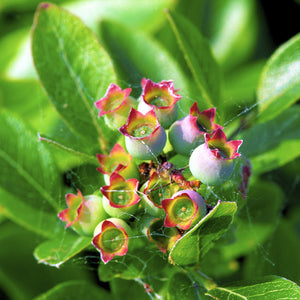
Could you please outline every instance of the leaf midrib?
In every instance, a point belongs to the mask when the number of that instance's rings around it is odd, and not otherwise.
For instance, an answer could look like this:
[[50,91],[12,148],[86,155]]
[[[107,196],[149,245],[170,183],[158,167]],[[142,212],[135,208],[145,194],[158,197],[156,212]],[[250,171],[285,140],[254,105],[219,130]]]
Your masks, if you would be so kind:
[[60,209],[58,205],[56,203],[54,198],[36,181],[19,163],[2,149],[0,149],[0,157],[1,157],[13,168],[35,189],[38,193],[44,197],[53,208],[58,211]]

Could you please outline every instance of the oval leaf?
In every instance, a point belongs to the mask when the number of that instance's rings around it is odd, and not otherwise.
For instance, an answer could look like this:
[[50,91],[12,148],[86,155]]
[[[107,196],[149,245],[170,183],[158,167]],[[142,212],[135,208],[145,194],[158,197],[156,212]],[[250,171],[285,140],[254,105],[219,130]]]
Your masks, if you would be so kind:
[[61,237],[49,240],[39,245],[34,251],[34,255],[36,259],[37,259],[39,263],[43,263],[47,265],[58,267],[69,259],[71,258],[87,247],[91,245],[92,238],[77,235],[69,231],[65,231]]
[[136,97],[140,96],[141,90],[141,79],[145,77],[157,82],[164,80],[173,80],[176,88],[180,88],[179,94],[184,96],[178,103],[179,108],[179,114],[183,115],[188,112],[190,105],[194,102],[188,96],[188,86],[181,69],[169,53],[159,44],[143,33],[120,24],[109,21],[105,21],[101,23],[101,31],[100,33],[102,42],[113,59],[115,68],[119,76],[121,84],[125,87],[131,86],[133,89],[133,93]]
[[240,282],[236,283],[232,286],[220,287],[207,291],[207,295],[211,296],[214,299],[239,299],[243,300],[248,299],[259,299],[263,300],[272,299],[299,299],[300,295],[300,288],[295,283],[284,278],[279,277],[275,276],[267,276],[263,278],[264,279],[248,282]]
[[105,145],[103,131],[104,123],[103,119],[97,120],[97,110],[93,103],[104,95],[109,84],[116,81],[116,79],[111,62],[107,54],[101,47],[92,31],[83,24],[81,20],[62,9],[54,5],[45,3],[40,5],[35,17],[32,40],[32,49],[34,61],[40,79],[50,99],[59,113],[71,129],[76,133],[86,138],[92,147],[99,141],[98,147],[103,150],[107,150]]
[[235,202],[223,202],[219,201],[212,211],[211,211],[193,228],[189,231],[180,239],[176,243],[171,250],[169,256],[169,261],[174,264],[183,265],[187,265],[197,263],[214,244],[214,242],[222,236],[228,229],[233,219],[233,217],[237,210],[237,206]]
[[202,36],[197,28],[188,20],[181,15],[169,12],[167,16],[177,40],[179,46],[183,54],[187,64],[193,76],[193,80],[197,87],[197,100],[200,108],[205,109],[216,106],[220,98],[221,71],[218,65],[214,58],[208,41]]
[[259,110],[259,118],[260,122],[264,122],[275,117],[294,103],[300,98],[300,34],[298,34],[280,47],[275,52],[270,58],[263,71],[258,88],[257,94]]

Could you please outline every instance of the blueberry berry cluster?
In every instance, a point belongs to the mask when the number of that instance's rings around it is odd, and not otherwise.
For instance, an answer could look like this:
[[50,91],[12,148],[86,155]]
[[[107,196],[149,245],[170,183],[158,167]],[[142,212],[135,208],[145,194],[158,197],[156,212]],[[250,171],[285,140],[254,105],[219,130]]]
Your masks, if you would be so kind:
[[[93,195],[83,196],[81,192],[66,195],[67,209],[59,213],[59,218],[81,235],[93,236],[92,244],[100,253],[102,260],[105,264],[116,256],[122,256],[135,247],[132,236],[144,235],[147,241],[154,244],[164,253],[171,249],[178,240],[207,214],[208,209],[205,201],[199,192],[199,187],[203,184],[211,186],[223,184],[231,178],[236,169],[236,159],[241,155],[237,152],[242,142],[241,140],[228,141],[222,127],[215,123],[216,108],[211,108],[200,112],[196,102],[191,106],[189,115],[179,120],[177,104],[181,97],[170,80],[156,83],[144,78],[141,83],[143,91],[139,100],[130,97],[131,88],[122,89],[114,83],[110,85],[104,97],[94,103],[99,110],[99,117],[104,117],[107,125],[121,133],[119,143],[116,143],[109,154],[96,154],[100,165],[97,170],[103,174],[106,184]],[[177,169],[168,159],[166,149],[173,155],[185,156],[189,161],[189,176],[184,175],[184,169]],[[246,189],[249,175],[248,169],[240,175],[244,194]]]

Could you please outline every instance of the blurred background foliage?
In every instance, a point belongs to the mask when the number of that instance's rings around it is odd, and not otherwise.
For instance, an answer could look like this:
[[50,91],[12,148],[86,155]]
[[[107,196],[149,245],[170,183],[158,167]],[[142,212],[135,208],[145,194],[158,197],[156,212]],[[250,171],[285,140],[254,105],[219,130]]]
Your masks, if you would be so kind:
[[[101,0],[97,1],[52,1],[80,17],[95,33],[106,48],[113,45],[106,45],[105,30],[111,22],[116,22],[125,28],[133,29],[146,35],[150,40],[154,40],[173,57],[174,61],[188,74],[190,72],[182,55],[175,45],[177,43],[164,9],[181,13],[192,22],[209,41],[223,74],[223,88],[220,105],[226,102],[225,123],[234,128],[242,118],[249,117],[256,111],[256,90],[262,69],[266,61],[277,47],[299,32],[299,4],[295,1],[274,2],[249,0],[180,0],[121,0],[117,1]],[[257,183],[257,188],[248,197],[261,198],[261,205],[247,206],[240,216],[242,226],[236,230],[238,243],[231,245],[222,245],[222,258],[212,250],[206,260],[216,260],[215,268],[206,270],[208,274],[220,280],[246,279],[268,274],[277,274],[288,278],[300,284],[300,264],[299,260],[300,240],[299,200],[300,158],[296,159],[280,168],[259,174],[264,181]],[[66,132],[75,144],[77,138],[73,136],[48,100],[39,82],[32,62],[30,40],[34,13],[40,1],[34,0],[0,0],[0,109],[11,112],[28,124],[36,134],[41,133],[45,136],[54,136],[57,142]],[[51,268],[37,263],[32,254],[33,249],[41,242],[42,238],[12,222],[7,215],[1,214],[2,209],[0,204],[0,299],[31,299],[62,281],[84,279],[95,281],[93,260],[89,261],[87,253],[86,260],[73,260],[60,269]],[[70,190],[74,184],[89,193],[93,192],[102,180],[99,175],[92,183],[88,174],[94,168],[93,164],[81,165],[78,160],[62,158],[62,154],[55,152],[61,176],[65,183],[66,191]],[[243,233],[253,231],[253,246],[244,245]],[[114,60],[118,63],[119,56],[128,54],[118,52],[118,39]],[[126,46],[126,38],[121,43]],[[244,248],[249,249],[249,253],[245,253]],[[6,197],[4,191],[0,197]],[[137,87],[135,94],[140,93]]]

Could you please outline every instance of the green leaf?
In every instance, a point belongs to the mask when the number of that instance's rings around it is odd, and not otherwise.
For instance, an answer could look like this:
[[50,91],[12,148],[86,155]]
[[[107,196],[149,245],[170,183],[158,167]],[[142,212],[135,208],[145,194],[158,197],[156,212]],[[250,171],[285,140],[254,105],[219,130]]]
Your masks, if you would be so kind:
[[69,281],[61,283],[45,293],[34,299],[37,300],[50,300],[65,299],[80,300],[85,298],[88,299],[98,299],[113,300],[112,296],[105,290],[97,286],[85,281],[78,280],[76,281]]
[[38,264],[31,253],[40,239],[37,235],[24,229],[8,220],[0,225],[0,231],[0,288],[1,300],[3,297],[3,290],[8,297],[3,299],[7,299],[22,300],[32,299],[39,294],[49,289],[55,285],[63,281],[70,280],[86,279],[90,278],[88,273],[87,268],[79,268],[75,265],[70,265],[66,268],[57,269]]
[[282,112],[294,103],[300,98],[300,34],[298,34],[276,50],[267,63],[263,71],[257,91],[259,111],[259,121],[264,122],[273,118]]
[[[59,174],[54,161],[50,154],[39,141],[37,136],[18,119],[6,112],[0,114],[0,167],[1,170],[0,183],[1,188],[8,194],[0,198],[0,203],[11,217],[21,224],[25,223],[31,228],[37,226],[36,231],[43,234],[41,231],[45,229],[45,235],[51,236],[60,229],[57,223],[53,220],[54,215],[60,208],[60,204],[62,185],[60,179]],[[48,229],[43,218],[46,217],[50,223]],[[29,214],[22,213],[22,208]]]
[[211,12],[210,18],[204,17],[204,30],[209,32],[204,32],[204,34],[209,36],[212,44],[213,50],[218,61],[224,69],[230,69],[244,61],[252,54],[256,43],[258,27],[256,1],[250,0],[229,0],[225,1],[221,0],[217,0],[213,1],[206,1]]
[[251,160],[253,167],[253,171],[256,175],[270,171],[278,168],[288,163],[289,162],[293,161],[300,156],[300,139],[293,140],[288,140],[284,141],[278,146],[269,151],[263,153],[254,157]]
[[109,281],[114,278],[120,278],[129,280],[131,279],[135,279],[139,277],[152,276],[156,275],[161,272],[166,262],[157,252],[153,252],[145,251],[145,249],[135,249],[133,253],[128,253],[123,257],[116,257],[108,263],[100,265],[98,271],[99,278],[103,281]]
[[183,265],[195,264],[201,259],[214,244],[214,242],[218,239],[227,231],[230,224],[232,223],[233,217],[237,210],[237,206],[235,202],[223,202],[219,201],[212,211],[211,211],[197,224],[180,239],[176,243],[171,250],[169,256],[169,261],[174,264]]
[[234,300],[243,299],[258,299],[262,300],[273,299],[299,299],[300,295],[300,288],[293,282],[287,279],[276,276],[267,276],[262,279],[248,282],[247,281],[243,282],[234,283],[233,285],[224,287],[219,287],[208,291],[207,294],[208,295],[215,299],[230,299]]
[[91,245],[92,238],[81,236],[66,230],[60,237],[44,242],[37,247],[34,251],[34,255],[36,259],[37,259],[39,263],[43,263],[47,265],[58,267],[65,262],[77,254],[84,249]]
[[279,225],[274,234],[267,242],[263,244],[263,252],[259,251],[251,252],[246,258],[243,271],[246,279],[255,278],[266,275],[273,274],[279,274],[294,281],[300,285],[300,262],[299,257],[300,241],[296,226],[299,226],[299,215],[300,211],[298,210],[297,218],[298,224],[293,225],[289,220],[282,219],[279,224]]
[[168,52],[159,44],[148,36],[141,32],[132,29],[111,21],[105,21],[101,23],[100,33],[101,39],[114,62],[114,65],[122,86],[127,87],[129,86],[133,88],[133,96],[138,97],[141,93],[141,79],[144,77],[149,78],[153,81],[157,82],[170,79],[174,81],[175,88],[182,88],[180,93],[184,97],[178,102],[179,110],[179,114],[183,115],[188,112],[189,106],[194,102],[189,98],[188,91],[188,86],[180,67]]
[[181,273],[177,273],[172,276],[172,277],[169,282],[168,293],[168,299],[171,300],[191,300],[196,299],[194,300],[204,299],[206,298],[204,294],[205,293],[205,289],[195,281],[188,274]]
[[42,203],[37,206],[30,204],[30,201],[25,202],[23,198],[19,198],[1,189],[0,190],[0,209],[3,213],[6,216],[10,219],[21,226],[42,236],[49,238],[53,238],[57,235],[63,233],[63,228],[61,223],[56,214],[45,211],[44,203]]
[[32,47],[34,62],[41,81],[50,99],[59,113],[71,129],[82,137],[84,137],[93,149],[98,140],[98,147],[104,151],[106,151],[108,141],[105,138],[104,131],[110,131],[105,127],[103,117],[99,121],[97,117],[98,112],[93,103],[104,95],[109,84],[116,81],[114,71],[109,57],[99,44],[93,33],[76,17],[52,4],[41,4],[36,14],[34,23],[32,41]]
[[100,20],[107,19],[114,20],[122,23],[135,29],[139,29],[148,32],[152,32],[159,29],[164,21],[164,9],[173,7],[176,2],[175,0],[151,0],[153,1],[143,0],[138,1],[132,0],[125,0],[119,1],[102,0],[98,1],[73,2],[64,6],[73,13],[77,15],[90,27],[95,31],[97,31]]
[[197,85],[197,91],[195,91],[196,98],[200,109],[206,109],[218,104],[220,97],[221,74],[219,67],[214,58],[208,41],[203,37],[195,26],[181,15],[169,12],[167,16],[177,40],[179,46],[182,52],[186,62],[191,72],[193,84]]
[[[256,124],[249,129],[242,132],[238,137],[239,138],[243,139],[243,143],[239,151],[244,155],[251,158],[257,156],[262,155],[264,152],[275,149],[284,141],[286,142],[290,141],[292,142],[297,139],[300,139],[300,106],[295,106],[286,110],[281,114],[275,118],[269,121],[262,124]],[[286,159],[290,156],[289,151],[286,151],[285,154]],[[291,156],[293,159],[293,152],[291,152]]]
[[156,298],[152,298],[152,295],[148,295],[145,290],[141,281],[127,280],[116,278],[111,281],[110,286],[115,300],[130,300],[134,299],[145,300],[154,299]]
[[273,233],[276,228],[280,214],[284,195],[280,187],[275,182],[262,181],[260,178],[252,182],[249,188],[246,204],[236,216],[233,224],[236,226],[235,235],[236,240],[230,244],[222,246],[220,250],[221,255],[228,261],[239,257],[243,255],[246,255],[252,251],[265,241]]

